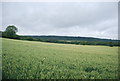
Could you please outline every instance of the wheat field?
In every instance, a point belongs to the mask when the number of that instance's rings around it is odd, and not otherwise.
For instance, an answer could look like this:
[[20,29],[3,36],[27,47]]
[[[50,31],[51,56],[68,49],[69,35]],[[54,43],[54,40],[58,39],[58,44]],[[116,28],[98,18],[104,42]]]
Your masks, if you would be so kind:
[[2,75],[3,79],[117,79],[118,77],[118,47],[101,46],[83,45],[64,44],[50,43],[42,42],[28,41],[9,39],[1,38],[2,40]]

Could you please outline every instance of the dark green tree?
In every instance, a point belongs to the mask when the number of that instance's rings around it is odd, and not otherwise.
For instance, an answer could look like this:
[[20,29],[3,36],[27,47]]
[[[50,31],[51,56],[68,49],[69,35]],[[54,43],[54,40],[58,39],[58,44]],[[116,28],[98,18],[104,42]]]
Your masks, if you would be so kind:
[[0,37],[2,37],[2,31],[0,31]]
[[15,34],[19,31],[18,30],[13,24],[12,26],[8,26],[4,32],[5,36],[9,38],[16,38],[17,36],[17,34]]
[[109,46],[112,47],[113,47],[113,42],[109,42]]

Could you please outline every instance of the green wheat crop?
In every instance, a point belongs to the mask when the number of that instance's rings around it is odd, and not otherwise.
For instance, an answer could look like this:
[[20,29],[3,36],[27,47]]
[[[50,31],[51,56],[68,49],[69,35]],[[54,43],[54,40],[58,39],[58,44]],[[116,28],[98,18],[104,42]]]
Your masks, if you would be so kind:
[[101,46],[81,45],[63,44],[49,43],[41,42],[27,41],[8,39],[2,38],[2,73],[3,71],[2,75],[3,79],[114,79],[118,78],[118,47]]

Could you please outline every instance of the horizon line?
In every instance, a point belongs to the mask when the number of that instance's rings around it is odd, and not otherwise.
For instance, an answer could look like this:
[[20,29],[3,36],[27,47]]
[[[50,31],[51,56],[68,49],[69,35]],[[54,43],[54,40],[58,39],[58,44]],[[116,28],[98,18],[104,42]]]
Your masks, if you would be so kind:
[[[22,36],[59,36],[63,37],[61,36],[70,37],[80,37],[89,38],[93,38],[102,39],[115,40],[119,40],[119,39],[107,38],[102,37],[104,38],[100,37],[87,36],[78,36],[66,35],[33,35],[35,34],[31,35],[25,35],[25,34]],[[20,35],[20,34],[19,33],[19,35]],[[21,35],[22,35],[22,34],[21,33]]]

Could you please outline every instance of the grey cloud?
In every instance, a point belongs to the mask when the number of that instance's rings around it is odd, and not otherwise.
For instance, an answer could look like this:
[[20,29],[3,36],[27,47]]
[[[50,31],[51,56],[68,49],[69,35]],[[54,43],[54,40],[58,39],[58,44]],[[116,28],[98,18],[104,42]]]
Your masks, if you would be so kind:
[[81,3],[83,2],[77,3],[62,2],[60,3],[51,2],[43,3],[32,3],[34,2],[28,3],[17,3],[11,2],[13,3],[3,3],[3,28],[4,30],[6,26],[11,24],[15,24],[19,29],[18,35],[19,34],[26,34],[45,35],[64,35],[81,36],[85,36],[109,38],[113,38],[117,39],[117,31],[118,25],[117,27],[118,19],[117,21],[118,15],[118,7],[117,2],[89,2]]

